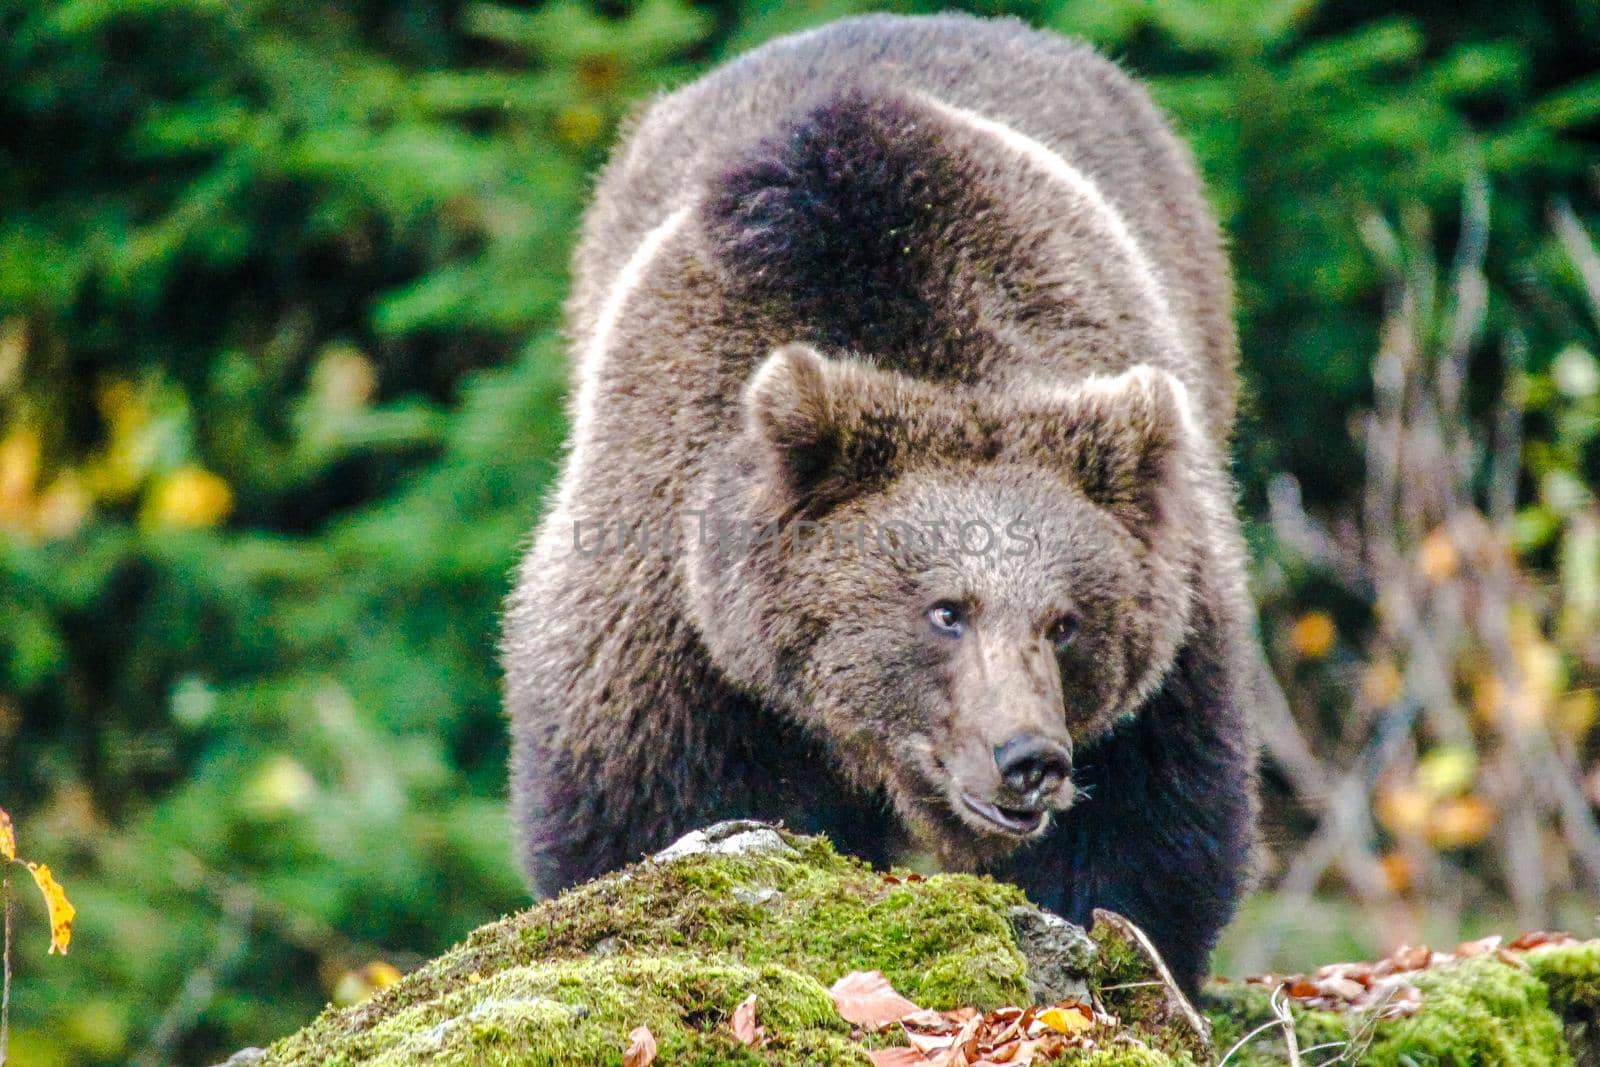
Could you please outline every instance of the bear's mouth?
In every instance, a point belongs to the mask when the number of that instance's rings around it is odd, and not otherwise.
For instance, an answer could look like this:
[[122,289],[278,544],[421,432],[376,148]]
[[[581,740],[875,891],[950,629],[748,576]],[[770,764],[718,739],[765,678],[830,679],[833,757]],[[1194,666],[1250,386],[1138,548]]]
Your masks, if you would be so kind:
[[1007,834],[1023,837],[1030,836],[1039,830],[1048,816],[1045,810],[1007,808],[980,799],[964,791],[960,797],[967,809]]

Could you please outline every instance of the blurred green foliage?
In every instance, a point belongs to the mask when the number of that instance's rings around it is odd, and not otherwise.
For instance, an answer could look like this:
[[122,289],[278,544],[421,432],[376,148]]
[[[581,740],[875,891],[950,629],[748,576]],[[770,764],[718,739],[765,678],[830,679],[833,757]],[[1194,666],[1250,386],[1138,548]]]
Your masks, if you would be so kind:
[[[636,100],[771,36],[872,6],[846,2],[431,3],[252,0],[0,0],[0,801],[18,815],[31,852],[59,868],[79,907],[79,932],[67,960],[20,959],[13,1054],[24,1064],[202,1062],[293,1028],[330,997],[355,997],[398,964],[427,954],[523,899],[507,840],[495,645],[497,604],[560,453],[563,373],[558,317],[570,245],[589,182],[619,119]],[[1349,506],[1360,465],[1344,421],[1363,402],[1381,315],[1382,273],[1360,242],[1362,218],[1407,208],[1451,219],[1467,183],[1481,175],[1493,190],[1491,334],[1522,337],[1536,372],[1565,349],[1596,344],[1545,217],[1553,196],[1588,205],[1600,138],[1600,9],[1589,3],[1319,4],[1311,0],[1075,0],[973,7],[1088,36],[1146,78],[1194,145],[1235,248],[1251,405],[1238,451],[1252,507],[1270,470],[1291,469],[1323,507]],[[1592,481],[1592,455],[1551,444],[1575,479]],[[1498,348],[1484,345],[1485,381],[1498,382]]]

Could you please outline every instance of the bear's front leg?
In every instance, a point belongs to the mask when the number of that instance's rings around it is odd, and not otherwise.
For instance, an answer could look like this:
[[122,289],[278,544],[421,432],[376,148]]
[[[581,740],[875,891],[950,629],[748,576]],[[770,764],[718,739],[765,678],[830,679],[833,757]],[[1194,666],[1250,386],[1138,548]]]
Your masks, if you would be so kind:
[[1147,932],[1185,992],[1193,996],[1208,973],[1209,954],[1248,885],[1254,840],[1255,752],[1246,704],[1259,655],[1248,655],[1247,637],[1219,619],[1202,618],[1159,692],[1133,717],[1078,757],[1074,779],[1086,793],[1039,842],[1010,858],[1003,873],[1040,904],[1079,924],[1088,924],[1096,907],[1124,914]]

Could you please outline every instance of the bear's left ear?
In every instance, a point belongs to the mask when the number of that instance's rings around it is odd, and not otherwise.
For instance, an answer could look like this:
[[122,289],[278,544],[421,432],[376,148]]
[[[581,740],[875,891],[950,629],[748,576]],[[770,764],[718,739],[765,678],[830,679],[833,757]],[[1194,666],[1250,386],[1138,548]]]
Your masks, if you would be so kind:
[[1200,459],[1201,434],[1186,386],[1171,373],[1142,364],[1114,376],[1095,376],[1065,389],[1053,399],[1055,427],[1045,433],[1054,439],[1054,455],[1089,500],[1113,514],[1142,544],[1155,549],[1183,523],[1198,521],[1190,512],[1196,499],[1190,487]]

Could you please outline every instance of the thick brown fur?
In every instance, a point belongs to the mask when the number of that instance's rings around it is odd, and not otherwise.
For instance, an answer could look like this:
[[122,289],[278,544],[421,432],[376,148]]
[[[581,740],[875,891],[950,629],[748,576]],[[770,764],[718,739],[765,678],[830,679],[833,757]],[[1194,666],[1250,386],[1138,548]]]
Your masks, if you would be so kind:
[[[1141,923],[1191,990],[1246,881],[1254,812],[1254,751],[1245,704],[1261,680],[1225,456],[1235,403],[1235,347],[1226,261],[1188,156],[1133,80],[1085,47],[1014,23],[957,16],[855,18],[772,43],[651,104],[603,173],[578,252],[569,318],[574,351],[573,450],[508,606],[503,647],[513,734],[513,801],[525,866],[537,892],[549,893],[634,859],[690,828],[728,816],[780,819],[879,863],[904,846],[931,850],[948,868],[992,870],[1075,921],[1107,906]],[[1070,754],[1070,773],[1022,797],[996,768],[1002,742],[1023,735]],[[1037,831],[1004,833],[978,812],[986,802],[1048,808]],[[989,533],[986,551],[971,551],[961,525]],[[929,627],[944,604],[961,625]]]

